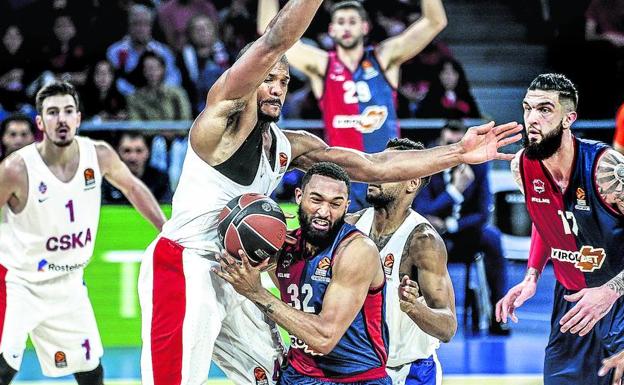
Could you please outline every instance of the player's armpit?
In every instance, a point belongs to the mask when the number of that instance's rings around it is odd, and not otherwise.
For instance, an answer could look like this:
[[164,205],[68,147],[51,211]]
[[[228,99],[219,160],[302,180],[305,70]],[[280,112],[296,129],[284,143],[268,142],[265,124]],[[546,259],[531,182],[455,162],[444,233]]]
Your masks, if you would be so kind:
[[604,202],[624,216],[624,155],[612,149],[608,149],[600,155],[596,169],[595,180],[597,190]]

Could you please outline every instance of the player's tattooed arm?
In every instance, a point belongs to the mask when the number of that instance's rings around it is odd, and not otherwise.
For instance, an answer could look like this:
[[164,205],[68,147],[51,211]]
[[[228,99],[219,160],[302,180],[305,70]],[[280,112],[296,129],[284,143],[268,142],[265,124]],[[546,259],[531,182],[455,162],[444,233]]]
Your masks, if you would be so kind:
[[524,194],[524,190],[523,186],[522,177],[520,170],[520,157],[522,152],[520,150],[511,161],[510,164],[511,172],[514,179],[514,180],[522,193]]
[[620,213],[624,215],[624,155],[614,150],[609,149],[602,154],[598,161],[595,178],[597,189],[601,197],[606,204],[612,207]]
[[607,282],[607,286],[614,291],[620,296],[624,295],[624,270],[617,275],[609,281]]

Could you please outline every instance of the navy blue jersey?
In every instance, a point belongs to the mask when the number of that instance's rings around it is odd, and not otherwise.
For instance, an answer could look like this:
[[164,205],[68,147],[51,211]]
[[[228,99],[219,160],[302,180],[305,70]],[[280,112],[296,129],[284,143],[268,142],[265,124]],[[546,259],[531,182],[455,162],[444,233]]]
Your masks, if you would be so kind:
[[[347,381],[361,381],[386,377],[385,369],[388,347],[388,331],[385,321],[385,284],[380,287],[370,290],[361,309],[354,320],[333,350],[325,356],[314,351],[303,341],[291,335],[291,348],[288,355],[288,362],[296,371],[307,376],[324,379]],[[299,310],[310,313],[319,314],[322,308],[324,295],[332,278],[332,269],[335,251],[343,240],[359,232],[355,227],[344,223],[332,245],[313,256],[306,256],[301,230],[296,231],[297,244],[287,245],[279,255],[276,273],[282,300]],[[343,254],[341,258],[358,258],[358,256]]]
[[603,143],[575,138],[575,160],[567,189],[563,193],[541,161],[527,159],[523,154],[521,158],[521,170],[526,202],[529,213],[540,235],[550,249],[550,257],[553,263],[557,279],[567,290],[580,290],[586,287],[596,287],[604,284],[624,269],[624,217],[613,208],[606,205],[597,191],[596,180],[605,170],[597,170],[597,158],[609,147]]

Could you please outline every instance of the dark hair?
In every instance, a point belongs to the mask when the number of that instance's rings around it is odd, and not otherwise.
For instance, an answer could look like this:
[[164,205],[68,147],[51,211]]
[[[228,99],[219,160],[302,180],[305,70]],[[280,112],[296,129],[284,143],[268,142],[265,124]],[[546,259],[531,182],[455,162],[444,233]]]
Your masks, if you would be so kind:
[[43,111],[43,103],[46,98],[58,95],[68,95],[72,96],[74,100],[76,105],[76,109],[79,109],[79,97],[77,92],[73,85],[68,82],[60,82],[56,81],[44,86],[37,92],[36,97],[36,109],[38,114],[41,115]]
[[144,65],[147,59],[153,58],[157,60],[163,67],[164,73],[161,82],[163,82],[166,75],[166,71],[167,67],[166,63],[163,57],[153,51],[147,50],[140,57],[138,63],[136,67],[130,75],[131,78],[134,82],[135,86],[139,88],[143,87],[147,85],[147,80],[144,74]]
[[[401,150],[424,150],[425,146],[421,142],[417,142],[407,138],[395,138],[391,139],[387,142],[386,149]],[[430,183],[431,176],[420,177],[421,184],[418,189],[420,190]]]
[[346,171],[340,166],[334,163],[330,162],[321,162],[315,164],[307,170],[302,179],[301,184],[301,189],[303,190],[313,176],[316,175],[325,176],[339,181],[343,181],[347,187],[347,193],[350,194],[350,179]]
[[119,139],[117,143],[117,147],[118,149],[122,142],[126,137],[130,140],[137,139],[142,139],[144,142],[146,146],[149,150],[150,145],[150,141],[147,138],[143,132],[139,131],[130,130],[128,131],[124,131],[119,137]]
[[553,91],[557,91],[561,100],[566,100],[572,103],[574,111],[576,111],[578,104],[578,92],[576,87],[572,81],[562,74],[552,73],[539,74],[534,80],[533,80],[528,88],[529,91],[534,90]]
[[13,122],[23,122],[27,123],[32,134],[34,135],[36,132],[34,124],[30,117],[24,114],[18,113],[14,113],[16,114],[12,114],[2,121],[0,125],[0,137],[3,136],[9,124]]
[[336,11],[347,9],[352,9],[356,10],[364,21],[369,21],[367,12],[363,6],[361,2],[354,0],[348,0],[346,1],[342,1],[335,4],[331,7],[330,12],[330,17],[332,20]]
[[[255,42],[255,40],[246,44],[238,53],[235,60],[238,61],[244,54]],[[288,67],[289,66],[289,62],[286,56],[287,55],[282,55],[279,60],[281,63]]]

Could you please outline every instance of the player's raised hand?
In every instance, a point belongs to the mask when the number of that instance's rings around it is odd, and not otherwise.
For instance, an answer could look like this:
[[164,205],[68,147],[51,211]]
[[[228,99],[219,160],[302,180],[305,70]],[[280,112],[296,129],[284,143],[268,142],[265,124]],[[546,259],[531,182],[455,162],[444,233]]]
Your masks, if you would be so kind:
[[537,282],[531,279],[526,279],[510,289],[502,299],[497,302],[496,307],[496,321],[506,323],[509,316],[513,322],[517,323],[518,319],[514,310],[523,305],[524,302],[534,296],[535,292],[536,292]]
[[612,379],[611,385],[622,385],[622,379],[624,376],[624,350],[602,361],[602,366],[598,372],[598,375],[602,377],[609,373],[610,369],[615,369]]
[[399,298],[401,311],[408,313],[413,309],[417,301],[420,296],[419,287],[417,283],[413,281],[406,275],[404,275],[399,286],[398,291]]
[[561,319],[559,323],[561,332],[565,333],[569,331],[573,334],[579,333],[581,337],[590,332],[594,325],[607,314],[612,307],[614,303],[619,297],[617,293],[605,285],[600,287],[590,288],[585,288],[574,294],[564,296],[565,300],[571,302],[578,302],[575,306],[566,313]]
[[496,126],[494,122],[492,121],[482,125],[469,128],[459,143],[463,153],[462,158],[462,163],[475,164],[482,163],[492,159],[509,160],[513,159],[514,154],[505,154],[497,151],[502,147],[518,141],[522,138],[521,132],[523,127],[515,122],[512,122]]
[[269,260],[267,259],[255,267],[251,265],[248,257],[243,250],[239,250],[239,259],[238,261],[226,252],[217,257],[217,259],[220,265],[220,269],[215,267],[210,270],[231,284],[238,293],[250,299],[256,294],[264,290],[261,281],[260,275],[261,271],[267,267]]

